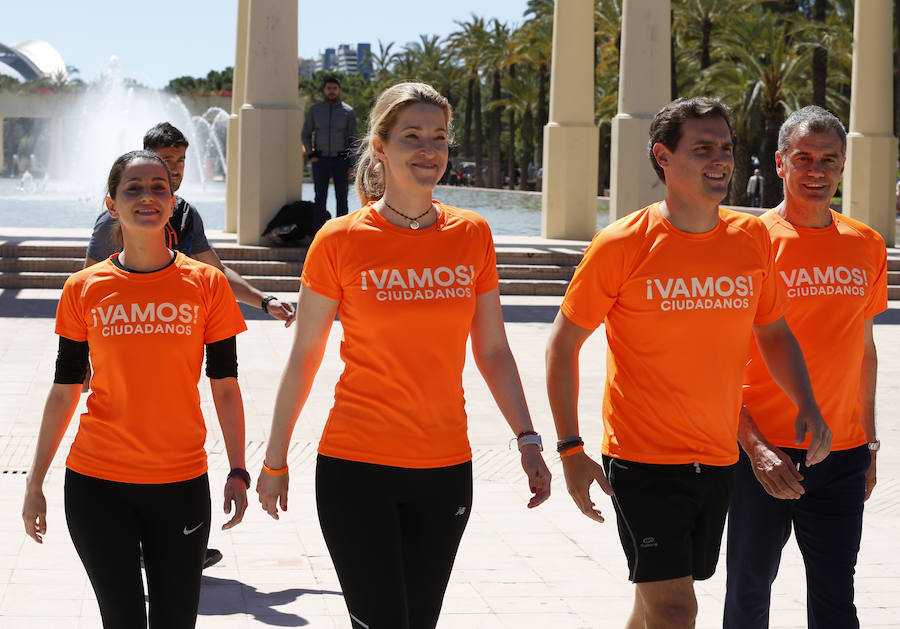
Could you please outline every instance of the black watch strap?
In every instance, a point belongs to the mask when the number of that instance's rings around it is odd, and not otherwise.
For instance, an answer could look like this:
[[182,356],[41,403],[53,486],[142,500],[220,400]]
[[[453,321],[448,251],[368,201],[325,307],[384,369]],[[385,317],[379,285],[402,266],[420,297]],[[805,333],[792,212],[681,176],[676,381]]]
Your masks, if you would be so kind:
[[226,478],[229,479],[236,477],[242,480],[245,484],[247,489],[249,489],[251,484],[251,478],[249,474],[246,469],[237,467],[231,470]]
[[263,311],[267,311],[267,306],[269,302],[277,299],[277,297],[273,295],[268,295],[262,299],[261,306],[261,307]]

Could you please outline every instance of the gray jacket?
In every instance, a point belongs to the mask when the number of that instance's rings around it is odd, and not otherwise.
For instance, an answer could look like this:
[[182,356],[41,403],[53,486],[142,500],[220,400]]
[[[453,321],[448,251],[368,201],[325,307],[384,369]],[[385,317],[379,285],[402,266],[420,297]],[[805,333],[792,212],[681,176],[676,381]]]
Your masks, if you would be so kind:
[[354,147],[357,131],[355,114],[352,108],[339,99],[336,103],[322,102],[312,105],[308,111],[302,132],[302,141],[307,150],[308,156],[317,150],[322,156],[332,157]]

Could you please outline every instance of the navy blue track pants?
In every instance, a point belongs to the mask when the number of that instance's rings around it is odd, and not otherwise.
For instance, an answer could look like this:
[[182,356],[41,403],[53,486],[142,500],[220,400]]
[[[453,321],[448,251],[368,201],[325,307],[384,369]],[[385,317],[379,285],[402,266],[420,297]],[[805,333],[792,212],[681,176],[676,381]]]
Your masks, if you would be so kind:
[[[853,629],[859,627],[854,602],[854,574],[861,538],[865,492],[865,475],[871,461],[867,446],[863,445],[853,449],[833,452],[823,461],[811,467],[800,466],[805,494],[798,500],[784,500],[771,497],[754,476],[748,456],[741,452],[728,519],[727,552],[727,586],[723,627],[727,629],[761,629],[768,628],[771,586],[777,574],[783,548],[793,530],[806,568],[808,625],[810,629]],[[782,449],[796,464],[805,460],[806,450]]]

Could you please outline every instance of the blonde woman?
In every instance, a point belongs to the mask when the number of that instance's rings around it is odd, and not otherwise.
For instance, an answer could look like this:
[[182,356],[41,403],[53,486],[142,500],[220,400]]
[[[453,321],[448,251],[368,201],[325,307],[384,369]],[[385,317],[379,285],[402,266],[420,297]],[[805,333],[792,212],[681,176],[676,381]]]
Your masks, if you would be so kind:
[[335,401],[319,444],[316,479],[319,520],[340,581],[354,627],[429,628],[435,627],[455,555],[472,507],[472,468],[462,385],[467,339],[470,335],[476,363],[517,440],[532,495],[528,507],[536,507],[550,496],[550,475],[541,455],[540,437],[534,431],[502,320],[494,248],[489,226],[479,215],[432,201],[433,189],[447,168],[451,110],[448,101],[429,85],[403,82],[382,92],[373,109],[357,168],[356,186],[365,205],[353,214],[327,222],[310,247],[303,270],[294,343],[279,388],[265,463],[257,487],[262,508],[277,520],[279,505],[286,510],[288,489],[287,451],[291,433],[319,367],[335,312],[343,325],[341,356],[346,366],[335,389]]

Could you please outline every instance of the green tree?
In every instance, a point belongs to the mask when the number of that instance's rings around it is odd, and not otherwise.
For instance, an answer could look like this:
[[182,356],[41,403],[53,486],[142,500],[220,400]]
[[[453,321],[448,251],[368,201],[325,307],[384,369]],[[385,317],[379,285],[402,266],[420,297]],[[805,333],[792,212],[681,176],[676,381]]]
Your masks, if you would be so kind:
[[390,42],[386,45],[378,38],[378,52],[372,52],[371,60],[374,78],[380,89],[384,89],[393,81],[392,74],[392,68],[397,61],[399,56],[397,52],[390,52],[396,42]]
[[598,153],[598,171],[597,180],[598,194],[603,194],[609,180],[611,144],[611,123],[618,111],[618,81],[621,34],[621,0],[599,0],[595,9],[595,52],[594,113],[599,132]]
[[[552,53],[553,29],[553,0],[529,0],[526,10],[524,15],[531,17],[524,22],[520,30],[527,47],[530,63],[537,69],[538,101],[534,124],[536,143],[534,159],[536,168],[540,168],[542,160],[543,146],[543,130],[549,120],[548,101],[548,92],[550,77],[550,64]],[[537,189],[541,190],[541,180],[537,179]]]
[[518,166],[520,173],[519,190],[528,190],[528,168],[534,157],[534,113],[537,109],[538,87],[536,72],[530,66],[515,64],[515,75],[507,76],[504,91],[506,95],[501,101],[506,108],[508,112],[513,112],[520,121],[518,128],[519,143],[518,160]]
[[502,80],[504,72],[508,65],[511,35],[509,27],[505,24],[493,19],[490,24],[485,59],[485,72],[490,80],[491,88],[490,101],[488,107],[488,128],[489,148],[488,171],[488,186],[495,188],[501,187],[501,146],[502,116],[504,108],[502,101]]
[[809,84],[808,77],[812,50],[798,41],[801,31],[796,24],[798,14],[780,14],[758,5],[751,9],[734,15],[722,38],[723,63],[735,63],[745,66],[748,76],[759,87],[759,104],[765,124],[762,150],[760,156],[760,167],[765,183],[763,205],[768,208],[777,205],[782,199],[782,187],[774,184],[779,180],[774,163],[778,132],[787,112],[800,108],[802,90]]
[[[449,46],[459,61],[466,84],[466,102],[463,135],[463,152],[466,157],[473,157],[476,164],[475,173],[475,186],[484,186],[483,175],[483,129],[480,73],[485,64],[487,47],[489,38],[484,19],[472,14],[470,20],[465,22],[457,21],[460,30],[451,33],[447,40]],[[474,123],[474,133],[472,128]]]

